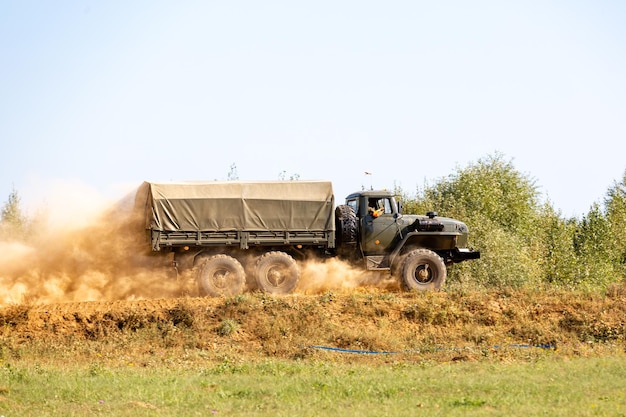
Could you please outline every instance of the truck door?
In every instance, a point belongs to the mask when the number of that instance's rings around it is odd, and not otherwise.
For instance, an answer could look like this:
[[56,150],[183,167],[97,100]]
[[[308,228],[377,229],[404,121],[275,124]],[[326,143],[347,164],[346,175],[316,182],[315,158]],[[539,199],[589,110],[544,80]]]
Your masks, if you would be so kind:
[[362,248],[365,254],[381,254],[385,252],[394,240],[397,230],[396,221],[396,217],[393,212],[390,198],[370,198],[368,201],[368,211],[366,215],[361,218],[362,244]]

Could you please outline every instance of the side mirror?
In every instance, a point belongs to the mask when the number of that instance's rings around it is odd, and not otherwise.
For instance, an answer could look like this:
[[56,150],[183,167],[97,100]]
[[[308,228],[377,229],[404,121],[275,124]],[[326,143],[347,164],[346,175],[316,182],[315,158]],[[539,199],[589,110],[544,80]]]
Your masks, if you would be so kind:
[[402,200],[401,202],[400,199],[397,203],[397,210],[398,214],[402,214],[403,208]]

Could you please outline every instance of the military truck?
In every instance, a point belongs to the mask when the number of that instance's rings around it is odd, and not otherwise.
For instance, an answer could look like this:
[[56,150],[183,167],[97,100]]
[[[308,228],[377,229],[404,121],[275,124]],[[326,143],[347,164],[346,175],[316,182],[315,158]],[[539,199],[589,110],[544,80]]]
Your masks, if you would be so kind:
[[439,289],[445,282],[447,265],[481,257],[479,252],[468,249],[468,228],[462,221],[437,216],[433,211],[424,215],[402,215],[402,205],[392,192],[371,190],[352,193],[346,197],[345,203],[336,207],[331,181],[266,181],[260,182],[212,181],[208,182],[143,183],[137,194],[135,204],[140,210],[152,251],[167,257],[177,272],[192,273],[201,295],[226,296],[238,294],[246,290],[259,290],[274,294],[286,294],[295,290],[300,280],[300,262],[312,258],[340,257],[367,270],[382,271],[397,277],[405,290],[420,290]]

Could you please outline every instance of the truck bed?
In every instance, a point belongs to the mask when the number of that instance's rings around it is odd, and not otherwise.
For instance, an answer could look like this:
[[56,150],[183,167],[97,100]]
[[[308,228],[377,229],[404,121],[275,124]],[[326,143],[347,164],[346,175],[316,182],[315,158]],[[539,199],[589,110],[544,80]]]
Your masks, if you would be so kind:
[[322,181],[271,181],[261,182],[214,181],[210,182],[143,183],[137,195],[136,206],[144,211],[145,227],[149,231],[152,249],[157,251],[164,247],[187,246],[207,246],[236,245],[245,250],[252,245],[322,245],[334,248],[334,200],[331,182]]

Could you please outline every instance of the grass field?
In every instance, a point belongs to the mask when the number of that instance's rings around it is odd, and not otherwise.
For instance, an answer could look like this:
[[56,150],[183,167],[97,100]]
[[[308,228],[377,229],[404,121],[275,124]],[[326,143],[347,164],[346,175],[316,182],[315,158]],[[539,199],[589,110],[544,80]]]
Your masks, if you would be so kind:
[[89,365],[43,366],[16,361],[4,363],[0,372],[0,410],[3,416],[75,416],[98,415],[133,416],[200,416],[213,415],[236,416],[403,416],[428,415],[463,416],[467,415],[568,416],[626,416],[626,358],[622,356],[565,359],[552,352],[530,361],[509,363],[501,362],[445,363],[423,362],[401,358],[379,358],[366,364],[334,363],[331,357],[326,360],[283,361],[269,360],[256,363],[222,363],[189,366],[184,364],[141,367],[134,364],[112,367],[97,363]]
[[457,416],[475,415],[626,416],[626,298],[622,291],[607,295],[569,292],[525,290],[491,292],[399,293],[374,290],[275,297],[253,293],[226,299],[189,298],[154,300],[6,306],[0,312],[0,416],[190,416],[197,415],[250,416]]

